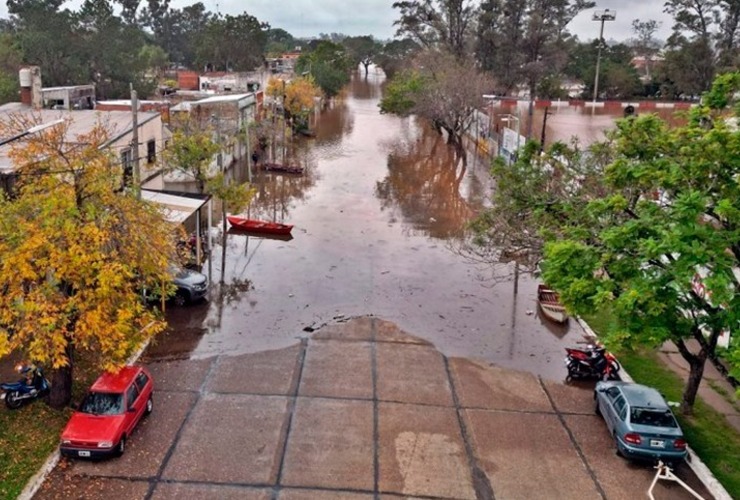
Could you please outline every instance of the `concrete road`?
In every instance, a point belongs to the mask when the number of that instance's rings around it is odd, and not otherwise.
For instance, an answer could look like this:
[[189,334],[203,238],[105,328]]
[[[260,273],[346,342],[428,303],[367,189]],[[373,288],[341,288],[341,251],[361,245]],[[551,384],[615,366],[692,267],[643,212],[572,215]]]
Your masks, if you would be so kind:
[[[567,386],[469,359],[447,358],[425,341],[399,330],[395,325],[371,316],[323,327],[310,338],[285,349],[231,357],[153,362],[149,366],[155,379],[155,410],[136,430],[123,457],[102,462],[62,461],[45,483],[35,498],[138,499],[332,499],[423,498],[446,499],[600,499],[644,498],[655,471],[650,466],[631,464],[616,456],[605,423],[593,413],[592,391],[588,387]],[[673,500],[692,497],[675,485],[659,484],[654,497]],[[710,499],[687,467],[680,467],[677,474]]]

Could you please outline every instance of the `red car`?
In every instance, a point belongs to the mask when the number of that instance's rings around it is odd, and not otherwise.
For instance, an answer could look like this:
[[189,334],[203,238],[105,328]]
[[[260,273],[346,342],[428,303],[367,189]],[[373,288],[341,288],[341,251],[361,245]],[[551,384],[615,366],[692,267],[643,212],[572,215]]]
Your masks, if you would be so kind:
[[113,455],[122,455],[125,449],[126,441],[142,417],[153,410],[153,383],[151,375],[143,366],[126,366],[116,373],[105,373],[98,378],[70,419],[62,433],[60,449],[62,455],[70,457],[101,458]]

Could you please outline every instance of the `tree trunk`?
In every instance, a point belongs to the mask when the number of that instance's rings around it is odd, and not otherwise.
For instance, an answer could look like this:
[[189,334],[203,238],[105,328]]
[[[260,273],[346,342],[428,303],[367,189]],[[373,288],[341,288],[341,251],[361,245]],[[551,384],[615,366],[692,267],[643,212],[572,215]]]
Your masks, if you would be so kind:
[[365,78],[367,79],[369,72],[369,63],[362,62],[363,65],[365,69]]
[[49,399],[49,404],[52,408],[59,409],[66,407],[71,402],[72,390],[74,351],[72,345],[68,343],[66,350],[68,365],[64,367],[52,370],[50,383],[51,387]]
[[681,405],[681,412],[685,415],[691,415],[693,411],[693,407],[703,375],[706,359],[706,353],[703,349],[694,359],[690,364],[689,378],[684,389]]

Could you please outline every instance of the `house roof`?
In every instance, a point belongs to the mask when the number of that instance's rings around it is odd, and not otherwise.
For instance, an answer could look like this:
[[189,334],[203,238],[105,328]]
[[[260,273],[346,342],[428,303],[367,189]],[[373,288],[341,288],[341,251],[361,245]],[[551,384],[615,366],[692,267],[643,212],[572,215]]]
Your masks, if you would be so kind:
[[217,95],[205,98],[197,101],[192,104],[199,104],[197,105],[208,104],[236,102],[237,102],[243,99],[251,97],[254,98],[254,93],[245,93],[243,94],[239,94]]
[[[73,111],[44,109],[34,110],[24,105],[17,106],[9,105],[0,106],[0,120],[5,121],[14,116],[23,116],[39,124],[50,123],[60,119],[71,120],[67,134],[67,141],[72,143],[77,141],[77,137],[90,131],[98,123],[103,123],[110,131],[111,143],[132,130],[132,117],[130,111],[77,110]],[[13,147],[24,139],[19,140],[0,146],[0,174],[7,174],[12,172],[16,169],[8,155]],[[161,115],[155,112],[138,112],[138,119],[139,126]]]
[[182,223],[186,220],[209,201],[210,195],[203,195],[180,193],[175,193],[164,191],[142,190],[142,199],[158,204],[162,207],[166,219],[171,222],[178,223]]

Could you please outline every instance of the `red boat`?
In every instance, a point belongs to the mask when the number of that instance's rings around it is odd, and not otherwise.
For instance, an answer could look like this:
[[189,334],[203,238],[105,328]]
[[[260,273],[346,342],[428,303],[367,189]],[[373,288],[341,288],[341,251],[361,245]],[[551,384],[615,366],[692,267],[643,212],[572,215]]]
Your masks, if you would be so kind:
[[239,229],[256,233],[285,235],[290,234],[293,227],[293,225],[257,220],[234,216],[227,216],[227,219],[232,226]]

